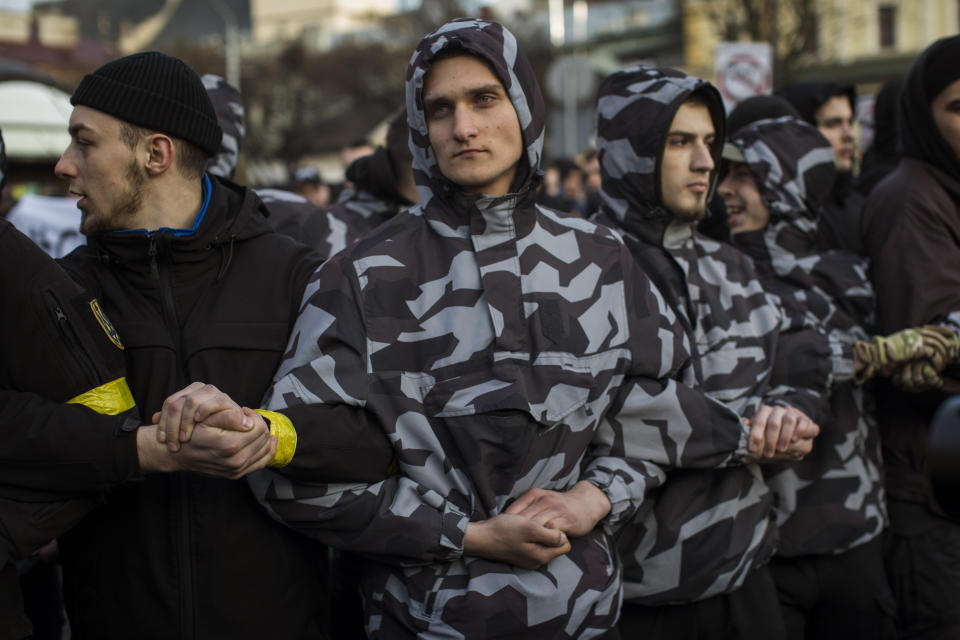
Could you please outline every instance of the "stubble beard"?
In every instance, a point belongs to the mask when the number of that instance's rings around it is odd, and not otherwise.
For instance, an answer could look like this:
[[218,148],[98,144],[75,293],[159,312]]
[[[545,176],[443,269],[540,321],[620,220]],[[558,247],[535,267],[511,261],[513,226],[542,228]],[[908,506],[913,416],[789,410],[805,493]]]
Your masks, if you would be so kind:
[[86,236],[94,235],[115,230],[129,228],[128,221],[135,217],[140,212],[143,202],[143,186],[146,180],[144,175],[135,161],[131,160],[124,171],[124,180],[126,186],[112,212],[105,212],[93,209],[83,211],[81,219],[81,233]]

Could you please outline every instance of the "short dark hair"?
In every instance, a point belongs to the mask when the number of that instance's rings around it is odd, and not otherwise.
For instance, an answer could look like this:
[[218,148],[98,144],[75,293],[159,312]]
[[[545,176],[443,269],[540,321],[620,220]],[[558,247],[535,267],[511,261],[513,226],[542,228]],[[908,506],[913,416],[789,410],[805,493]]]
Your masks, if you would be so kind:
[[[204,173],[208,159],[207,153],[195,145],[173,136],[167,136],[173,139],[177,169],[181,176],[190,179],[200,179]],[[134,149],[141,140],[153,132],[142,127],[120,120],[119,138],[129,149]]]

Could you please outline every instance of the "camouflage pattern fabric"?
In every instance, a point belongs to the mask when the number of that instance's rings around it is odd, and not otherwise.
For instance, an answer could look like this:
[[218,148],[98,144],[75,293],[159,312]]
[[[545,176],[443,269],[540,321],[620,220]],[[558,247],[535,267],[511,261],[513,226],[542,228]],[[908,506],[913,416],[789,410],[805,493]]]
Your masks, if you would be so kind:
[[[775,389],[770,383],[773,356],[777,349],[781,316],[774,299],[763,289],[750,261],[739,252],[698,233],[693,223],[676,220],[659,202],[659,164],[667,132],[680,105],[696,92],[707,100],[719,139],[712,152],[718,161],[724,123],[719,93],[708,83],[673,70],[639,66],[619,71],[605,80],[598,93],[597,140],[602,176],[600,221],[620,227],[634,257],[655,282],[684,327],[693,350],[689,384],[719,400],[739,414],[750,418],[761,403],[805,405],[800,393],[785,385]],[[674,471],[643,506],[634,521],[621,532],[618,543],[625,565],[625,597],[633,604],[652,606],[668,603],[686,603],[737,589],[752,570],[766,562],[773,553],[776,539],[772,497],[756,464],[721,469]],[[694,430],[711,430],[712,423],[692,423]],[[716,171],[711,177],[710,193],[716,187]]]
[[[373,485],[323,485],[269,471],[251,475],[251,487],[274,517],[323,542],[368,556],[363,582],[367,634],[374,638],[516,638],[522,630],[537,638],[594,638],[614,627],[621,603],[621,568],[610,534],[629,518],[672,465],[717,467],[744,458],[747,432],[734,411],[676,381],[688,365],[688,346],[675,318],[612,231],[534,204],[546,112],[532,71],[511,33],[496,23],[458,19],[425,38],[411,60],[406,92],[415,173],[421,204],[398,215],[323,265],[310,286],[286,358],[265,403],[272,409],[311,403],[345,403],[365,408],[395,446],[399,473]],[[501,197],[466,195],[440,173],[427,134],[422,101],[423,80],[435,55],[453,46],[486,60],[505,87],[519,118],[526,148],[513,192]],[[534,487],[563,491],[582,480],[591,481],[608,495],[613,510],[591,534],[571,540],[572,550],[535,571],[462,554],[466,524],[499,515],[512,501]],[[706,421],[714,428],[704,431],[690,428]]]
[[238,162],[240,150],[245,134],[244,108],[239,90],[228,83],[223,77],[212,74],[203,74],[201,80],[212,103],[223,134],[218,152],[208,161],[207,172],[223,178],[232,179]]
[[732,142],[741,150],[772,216],[766,229],[736,235],[733,241],[753,258],[766,286],[779,295],[792,322],[818,330],[821,339],[805,352],[784,355],[788,364],[776,377],[793,380],[829,363],[825,384],[830,394],[830,411],[818,420],[822,430],[812,453],[801,462],[763,467],[768,483],[777,495],[780,533],[779,556],[841,553],[875,538],[887,523],[879,437],[873,413],[873,399],[868,390],[853,384],[853,342],[865,339],[874,314],[874,292],[867,275],[867,260],[842,250],[819,251],[815,233],[820,202],[828,193],[834,176],[833,151],[828,141],[812,126],[788,116],[780,119],[758,121],[733,134]]

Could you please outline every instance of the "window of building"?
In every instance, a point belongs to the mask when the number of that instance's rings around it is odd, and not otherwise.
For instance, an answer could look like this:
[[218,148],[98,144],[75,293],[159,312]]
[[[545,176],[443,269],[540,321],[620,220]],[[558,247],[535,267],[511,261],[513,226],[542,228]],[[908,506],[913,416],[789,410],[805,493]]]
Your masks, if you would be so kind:
[[881,49],[887,49],[895,47],[896,41],[896,25],[897,7],[893,5],[882,5],[878,7],[879,31],[879,45]]

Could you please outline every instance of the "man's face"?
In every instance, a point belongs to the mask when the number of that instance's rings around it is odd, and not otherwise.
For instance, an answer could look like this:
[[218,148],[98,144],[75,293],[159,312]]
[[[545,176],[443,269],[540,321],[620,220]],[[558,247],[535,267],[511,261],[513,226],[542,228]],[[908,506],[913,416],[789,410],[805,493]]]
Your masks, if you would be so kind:
[[763,201],[754,177],[746,163],[732,162],[728,173],[718,187],[718,193],[723,199],[727,213],[730,229],[732,234],[763,229],[767,226],[770,216],[769,210]]
[[951,147],[956,156],[960,160],[960,79],[957,79],[940,92],[932,103],[932,112],[934,120],[941,134]]
[[834,150],[836,170],[840,172],[850,172],[853,166],[854,136],[853,112],[848,97],[844,95],[838,95],[832,97],[817,109],[814,118],[819,131],[828,139]]
[[692,221],[701,220],[705,215],[710,175],[715,166],[711,153],[711,147],[715,140],[715,130],[708,108],[703,103],[687,102],[680,106],[669,128],[661,161],[660,172],[661,197],[664,207],[677,218]]
[[523,153],[522,133],[516,112],[501,82],[484,62],[473,56],[463,55],[442,59],[433,64],[425,80],[423,98],[429,139],[443,175],[469,193],[481,193],[494,196],[508,193]]
[[136,160],[138,150],[130,149],[120,137],[120,120],[101,112],[84,106],[75,106],[69,121],[71,142],[53,169],[58,177],[68,182],[69,193],[79,197],[77,207],[82,211],[81,232],[90,235],[112,230],[136,227],[136,219],[142,205],[142,190],[145,180],[144,170]]

